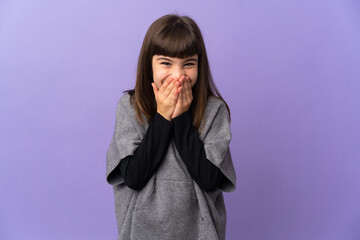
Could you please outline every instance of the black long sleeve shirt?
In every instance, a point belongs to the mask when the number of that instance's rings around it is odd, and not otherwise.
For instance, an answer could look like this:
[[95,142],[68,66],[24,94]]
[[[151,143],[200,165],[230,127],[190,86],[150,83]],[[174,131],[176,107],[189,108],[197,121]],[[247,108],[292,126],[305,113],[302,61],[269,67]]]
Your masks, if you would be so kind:
[[172,119],[174,124],[173,133],[174,140],[178,151],[190,174],[197,184],[205,191],[211,191],[215,190],[222,180],[224,176],[220,169],[207,159],[203,143],[199,138],[198,131],[192,124],[191,116],[189,111],[187,111]]
[[189,110],[169,121],[160,114],[156,113],[149,125],[146,134],[141,143],[135,152],[134,156],[130,155],[124,158],[115,170],[124,180],[127,186],[135,190],[141,190],[157,170],[166,152],[172,136],[173,136],[177,149],[191,176],[204,191],[210,191],[215,190],[225,176],[214,164],[207,160],[203,144],[198,135],[197,129],[192,125]]

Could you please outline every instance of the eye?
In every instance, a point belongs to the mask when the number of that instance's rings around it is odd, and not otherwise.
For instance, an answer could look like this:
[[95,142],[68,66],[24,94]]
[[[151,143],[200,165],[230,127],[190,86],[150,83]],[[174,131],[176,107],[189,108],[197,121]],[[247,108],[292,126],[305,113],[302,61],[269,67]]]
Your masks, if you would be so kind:
[[191,66],[195,64],[193,63],[189,63],[185,64],[185,66]]
[[160,64],[163,64],[167,66],[169,66],[171,64],[167,62],[163,62]]

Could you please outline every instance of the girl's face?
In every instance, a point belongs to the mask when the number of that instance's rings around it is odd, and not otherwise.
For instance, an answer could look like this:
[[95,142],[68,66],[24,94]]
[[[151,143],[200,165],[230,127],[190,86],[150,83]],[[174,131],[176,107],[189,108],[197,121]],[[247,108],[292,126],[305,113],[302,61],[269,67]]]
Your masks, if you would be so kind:
[[198,69],[198,55],[193,56],[185,58],[174,58],[166,56],[160,55],[154,55],[152,59],[153,80],[159,90],[164,81],[170,78],[180,78],[181,75],[186,75],[190,79],[191,87],[193,87],[197,81]]

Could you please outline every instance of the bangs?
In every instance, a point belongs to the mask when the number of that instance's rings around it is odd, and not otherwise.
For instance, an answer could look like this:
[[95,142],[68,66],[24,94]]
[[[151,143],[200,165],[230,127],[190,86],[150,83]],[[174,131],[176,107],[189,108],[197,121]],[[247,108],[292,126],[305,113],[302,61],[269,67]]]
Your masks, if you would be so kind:
[[195,34],[189,31],[182,23],[178,22],[171,25],[164,29],[154,36],[153,41],[153,50],[151,55],[161,55],[178,58],[183,58],[192,56],[196,54],[201,55],[201,45],[197,38],[196,38]]

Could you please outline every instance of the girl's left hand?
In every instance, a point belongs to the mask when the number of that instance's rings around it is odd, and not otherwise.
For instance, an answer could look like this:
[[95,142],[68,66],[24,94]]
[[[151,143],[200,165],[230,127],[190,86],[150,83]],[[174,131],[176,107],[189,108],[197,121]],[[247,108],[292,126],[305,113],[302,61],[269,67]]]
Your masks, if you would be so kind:
[[186,76],[181,76],[179,81],[182,87],[176,104],[174,112],[171,118],[174,118],[189,110],[191,103],[193,99],[192,92],[192,90],[189,78]]

